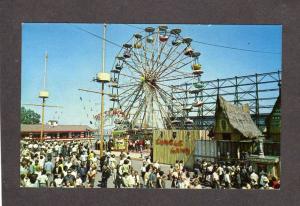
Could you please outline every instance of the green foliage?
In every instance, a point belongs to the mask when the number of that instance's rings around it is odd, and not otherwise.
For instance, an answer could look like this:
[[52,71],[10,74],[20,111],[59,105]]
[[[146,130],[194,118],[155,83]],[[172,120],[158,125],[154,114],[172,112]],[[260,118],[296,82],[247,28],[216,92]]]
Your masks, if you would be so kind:
[[40,118],[41,116],[37,113],[30,109],[26,109],[25,107],[21,107],[21,124],[36,124],[40,123]]

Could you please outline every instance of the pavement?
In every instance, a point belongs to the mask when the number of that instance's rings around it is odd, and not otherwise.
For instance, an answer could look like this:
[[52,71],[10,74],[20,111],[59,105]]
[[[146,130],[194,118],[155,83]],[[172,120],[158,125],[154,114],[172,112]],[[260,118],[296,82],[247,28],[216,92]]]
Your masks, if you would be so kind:
[[[146,158],[144,157],[148,157],[150,154],[150,152],[146,150],[145,149],[142,153],[142,154],[139,152],[130,152],[129,155],[132,160],[142,160]],[[109,153],[116,155],[114,156],[119,157],[121,152],[119,151],[113,151]],[[93,150],[96,155],[99,155],[100,154],[100,150]]]
[[[132,160],[132,165],[133,169],[139,172],[139,174],[141,173],[140,170],[142,166],[143,159],[139,157],[138,156],[138,155],[134,153],[130,153],[130,157],[137,157],[135,158],[131,158]],[[95,182],[95,188],[99,188],[100,186],[101,177],[101,173],[99,170],[96,175]],[[162,164],[160,164],[161,170],[168,174],[169,168],[170,170],[170,165]],[[108,179],[107,188],[115,188],[114,184],[113,183],[113,178],[112,176]],[[168,180],[166,182],[166,188],[171,188],[171,182],[172,181]],[[121,153],[119,152],[111,152],[116,155],[117,159],[118,160],[119,160],[118,155]],[[143,182],[141,177],[140,176],[140,180],[141,184]],[[99,150],[98,151],[99,153]]]

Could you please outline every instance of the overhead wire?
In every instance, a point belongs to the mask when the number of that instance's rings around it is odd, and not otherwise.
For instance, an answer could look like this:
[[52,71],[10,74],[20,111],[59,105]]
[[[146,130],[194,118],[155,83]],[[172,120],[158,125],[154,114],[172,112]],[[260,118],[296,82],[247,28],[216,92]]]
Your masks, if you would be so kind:
[[111,44],[120,48],[122,48],[122,46],[112,41],[107,39],[108,38],[103,38],[103,37],[94,33],[82,28],[82,27],[77,26],[73,24],[72,24],[73,26],[79,30],[80,30],[89,34],[93,36],[101,39]]
[[[271,54],[275,54],[278,55],[282,53],[279,52],[264,51],[258,50],[247,49],[235,47],[223,45],[211,43],[209,43],[201,41],[193,40],[193,42],[200,44],[222,48],[236,50],[248,52],[261,53]],[[143,28],[130,24],[124,24],[126,25],[137,29],[144,30]]]

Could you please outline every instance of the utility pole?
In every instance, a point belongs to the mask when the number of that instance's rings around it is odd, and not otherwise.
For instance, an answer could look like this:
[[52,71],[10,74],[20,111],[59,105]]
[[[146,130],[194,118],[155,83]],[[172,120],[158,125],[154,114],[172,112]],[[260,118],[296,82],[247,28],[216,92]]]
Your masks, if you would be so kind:
[[104,88],[105,84],[106,83],[110,82],[110,75],[109,73],[105,73],[105,52],[106,34],[106,30],[107,26],[104,22],[103,28],[102,49],[102,68],[101,72],[99,72],[94,80],[95,81],[99,83],[101,83],[101,87],[100,92],[98,91],[93,91],[85,89],[78,89],[78,90],[87,92],[101,94],[101,101],[100,122],[99,134],[100,138],[100,157],[104,156],[103,155],[104,147],[104,95],[109,95],[110,97],[110,94],[104,92]]
[[[100,119],[101,123],[100,128],[100,157],[104,156],[103,155],[104,145],[104,81],[102,81],[101,84],[101,115]],[[102,48],[102,72],[104,75],[105,71],[105,53],[106,33],[106,29],[107,25],[104,23],[103,27],[103,31]]]
[[44,74],[43,89],[39,94],[39,98],[43,99],[42,100],[42,122],[41,129],[40,140],[43,141],[44,137],[43,139],[44,131],[44,120],[45,106],[46,98],[50,97],[49,96],[49,95],[48,91],[46,91],[46,80],[47,70],[48,58],[48,54],[46,51],[45,56]]
[[43,141],[44,139],[44,127],[45,111],[45,107],[50,107],[63,108],[60,106],[54,106],[46,105],[46,99],[49,98],[49,94],[47,90],[46,89],[46,80],[47,72],[48,58],[48,54],[46,51],[45,56],[44,72],[43,81],[43,91],[42,89],[39,93],[39,98],[43,99],[42,100],[42,104],[24,104],[22,105],[35,106],[42,107],[41,118],[42,118],[41,123],[40,141]]

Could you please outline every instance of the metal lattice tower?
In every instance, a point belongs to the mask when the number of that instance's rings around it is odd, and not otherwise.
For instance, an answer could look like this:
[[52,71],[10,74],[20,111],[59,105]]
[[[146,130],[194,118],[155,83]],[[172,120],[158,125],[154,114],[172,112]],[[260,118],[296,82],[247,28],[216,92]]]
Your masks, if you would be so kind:
[[281,70],[274,72],[264,73],[242,76],[237,76],[229,78],[211,80],[207,81],[200,81],[196,83],[183,84],[175,86],[183,89],[172,94],[173,95],[182,96],[177,98],[186,98],[189,105],[191,105],[195,97],[187,94],[193,94],[197,95],[197,98],[204,102],[202,108],[194,108],[189,114],[190,118],[194,120],[195,127],[201,129],[209,129],[213,127],[217,95],[220,95],[230,102],[237,104],[248,104],[252,118],[260,129],[263,129],[265,125],[265,118],[270,113],[279,94],[281,85]]

